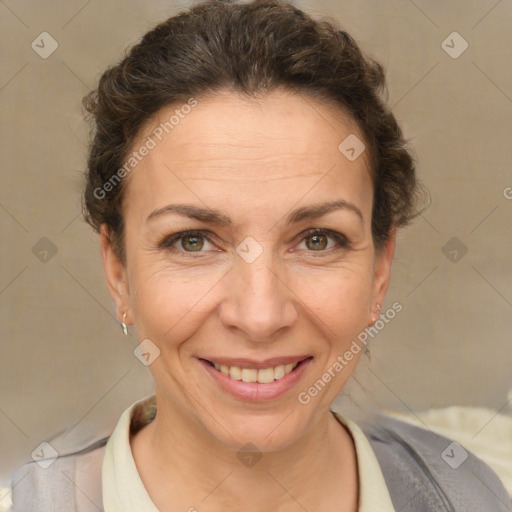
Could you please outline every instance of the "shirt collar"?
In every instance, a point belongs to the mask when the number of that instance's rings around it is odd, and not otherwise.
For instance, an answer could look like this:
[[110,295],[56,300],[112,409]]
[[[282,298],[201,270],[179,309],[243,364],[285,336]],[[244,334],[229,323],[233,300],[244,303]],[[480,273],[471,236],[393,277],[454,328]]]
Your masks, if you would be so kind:
[[[154,394],[135,402],[122,413],[117,425],[107,443],[102,469],[103,504],[105,512],[159,512],[149,496],[137,470],[131,450],[129,438],[130,434],[130,429],[135,430],[141,427],[144,423],[152,420],[156,411]],[[379,463],[368,440],[363,432],[355,422],[332,411],[339,422],[347,427],[354,441],[357,455],[359,482],[359,507],[358,512],[395,512]]]
[[334,411],[332,411],[338,421],[347,427],[354,441],[357,456],[359,483],[359,505],[358,512],[395,512],[389,492],[377,458],[366,436],[359,426],[353,421],[345,417]]
[[102,480],[104,512],[159,512],[149,496],[139,475],[131,450],[129,438],[131,421],[135,411],[147,408],[154,395],[135,402],[123,412],[106,446],[102,469]]

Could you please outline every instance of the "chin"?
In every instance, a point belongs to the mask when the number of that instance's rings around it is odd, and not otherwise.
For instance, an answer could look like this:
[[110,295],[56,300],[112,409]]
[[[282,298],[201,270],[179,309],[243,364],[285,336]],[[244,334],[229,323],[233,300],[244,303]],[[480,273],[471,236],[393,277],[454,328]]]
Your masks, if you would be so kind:
[[212,437],[216,439],[219,443],[235,451],[239,451],[249,443],[255,446],[259,452],[274,452],[282,450],[299,441],[309,427],[312,418],[304,416],[308,413],[307,408],[294,404],[288,407],[282,406],[277,409],[262,411],[237,409],[231,411],[227,410],[220,414],[216,414],[213,418],[209,415],[202,418],[203,425]]

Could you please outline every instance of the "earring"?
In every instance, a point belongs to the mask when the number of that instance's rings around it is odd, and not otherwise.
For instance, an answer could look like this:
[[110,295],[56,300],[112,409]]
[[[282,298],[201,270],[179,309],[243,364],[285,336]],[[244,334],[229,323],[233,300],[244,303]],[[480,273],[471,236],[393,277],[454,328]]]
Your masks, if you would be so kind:
[[372,317],[373,323],[371,325],[375,324],[379,318],[380,316],[380,312],[381,308],[380,304],[377,304],[375,309],[376,309],[377,314],[377,318],[373,319]]
[[128,335],[127,325],[126,325],[125,321],[126,317],[126,313],[124,313],[123,316],[123,322],[121,324],[122,330],[124,335]]
[[[372,317],[373,323],[369,325],[373,325],[376,323],[380,316],[381,307],[380,304],[376,304],[376,306],[375,308],[377,313],[377,317],[374,321]],[[364,350],[364,352],[368,357],[369,360],[371,360],[370,348],[367,345]]]

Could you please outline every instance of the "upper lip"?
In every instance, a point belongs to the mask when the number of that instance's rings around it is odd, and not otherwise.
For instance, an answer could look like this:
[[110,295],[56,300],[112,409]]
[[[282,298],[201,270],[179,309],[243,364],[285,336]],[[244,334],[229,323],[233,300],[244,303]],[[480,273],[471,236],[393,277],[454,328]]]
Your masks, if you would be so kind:
[[313,356],[307,355],[289,356],[285,356],[269,358],[262,360],[258,360],[247,358],[208,357],[201,357],[198,359],[203,359],[220,365],[224,365],[234,367],[262,369],[279,366],[279,365],[294,364]]

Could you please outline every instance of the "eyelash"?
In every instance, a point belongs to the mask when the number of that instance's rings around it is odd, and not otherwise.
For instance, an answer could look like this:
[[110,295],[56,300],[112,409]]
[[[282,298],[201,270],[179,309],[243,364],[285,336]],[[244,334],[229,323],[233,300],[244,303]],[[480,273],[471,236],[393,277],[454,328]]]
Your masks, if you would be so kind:
[[[311,250],[310,253],[328,253],[333,250],[346,250],[351,249],[351,244],[345,235],[332,230],[321,228],[312,228],[303,232],[300,242],[315,235],[326,235],[337,241],[338,247],[316,251]],[[205,231],[197,230],[187,230],[166,237],[158,244],[158,248],[188,254],[186,255],[202,254],[203,251],[196,252],[192,251],[184,251],[171,247],[175,242],[188,237],[201,237],[206,239],[211,243],[213,243],[211,239],[207,236]],[[199,256],[191,256],[194,257],[201,257]]]

